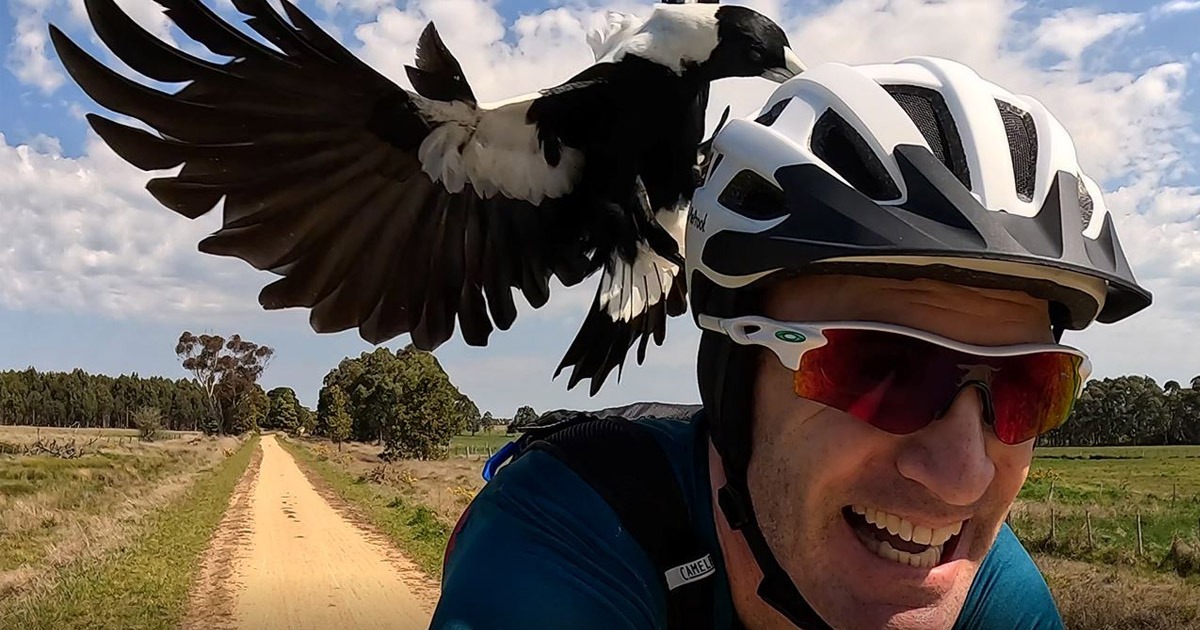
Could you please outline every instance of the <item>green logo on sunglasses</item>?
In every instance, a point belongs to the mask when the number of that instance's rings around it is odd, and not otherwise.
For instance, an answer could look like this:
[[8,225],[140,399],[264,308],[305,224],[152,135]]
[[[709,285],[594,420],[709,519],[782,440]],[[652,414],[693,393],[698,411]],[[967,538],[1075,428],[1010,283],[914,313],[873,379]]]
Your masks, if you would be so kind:
[[785,342],[794,343],[802,342],[806,339],[804,335],[793,331],[782,330],[776,332],[775,336],[779,339]]

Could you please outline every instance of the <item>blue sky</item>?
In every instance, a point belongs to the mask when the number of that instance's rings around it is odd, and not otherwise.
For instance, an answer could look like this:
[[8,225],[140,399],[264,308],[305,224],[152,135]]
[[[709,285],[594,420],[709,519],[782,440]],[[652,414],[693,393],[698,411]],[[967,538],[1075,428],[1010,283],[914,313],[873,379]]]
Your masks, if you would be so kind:
[[[101,59],[117,65],[82,21],[82,0],[6,0],[0,12],[0,328],[0,369],[27,367],[184,376],[172,349],[181,330],[237,333],[278,350],[262,384],[293,386],[304,402],[313,406],[323,375],[343,357],[372,349],[353,332],[317,336],[302,311],[261,312],[256,292],[274,276],[253,271],[242,261],[201,256],[194,244],[217,225],[213,216],[192,223],[156,205],[142,187],[149,176],[117,160],[91,137],[81,114],[100,110],[66,77],[45,37],[49,19]],[[1043,100],[1075,134],[1082,163],[1104,187],[1135,272],[1157,293],[1155,306],[1126,322],[1069,335],[1068,340],[1092,353],[1098,376],[1134,373],[1184,381],[1200,373],[1200,270],[1200,173],[1198,72],[1200,1],[1063,3],[987,0],[953,3],[913,0],[827,2],[745,1],[784,23],[799,54],[808,61],[879,62],[914,54],[934,54],[966,62],[997,83]],[[627,0],[581,3],[519,1],[441,0],[396,4],[382,0],[303,0],[298,4],[367,61],[405,86],[401,65],[411,61],[417,32],[433,18],[482,99],[499,99],[561,80],[591,61],[583,33],[602,22],[604,9],[645,12],[651,4]],[[494,333],[489,348],[468,348],[456,338],[436,352],[453,379],[481,408],[508,417],[519,406],[593,408],[639,400],[696,402],[693,361],[697,336],[688,317],[673,319],[666,346],[652,349],[646,366],[627,365],[621,382],[610,381],[596,399],[549,378],[585,314],[595,280],[575,289],[553,291],[550,305],[536,312],[525,307],[512,330]],[[710,120],[729,102],[737,115],[749,115],[771,88],[757,79],[723,82],[715,91]],[[186,37],[168,29],[151,0],[119,0],[136,20],[181,44]],[[229,0],[204,0],[228,17],[234,16]],[[386,344],[394,349],[408,342],[404,336]]]

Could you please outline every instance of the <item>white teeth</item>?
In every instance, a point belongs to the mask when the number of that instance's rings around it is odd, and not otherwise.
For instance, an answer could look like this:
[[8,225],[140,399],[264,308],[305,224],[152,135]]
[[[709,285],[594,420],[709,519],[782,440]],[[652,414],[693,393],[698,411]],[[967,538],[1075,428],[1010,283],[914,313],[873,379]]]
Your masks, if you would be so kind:
[[881,543],[879,551],[876,553],[886,558],[895,561],[899,561],[901,552],[893,548],[887,541]]
[[872,545],[868,543],[868,547],[878,555],[886,559],[918,568],[932,568],[936,565],[942,551],[941,547],[931,547],[918,554],[913,554],[893,548],[887,541]]
[[960,533],[962,525],[961,521],[955,524],[934,529],[922,525],[918,525],[897,515],[874,508],[854,505],[851,510],[864,516],[867,522],[898,536],[905,540],[925,545],[939,546],[943,545],[952,537]]
[[939,545],[944,544],[947,540],[961,531],[961,521],[959,523],[934,530],[931,536],[931,544]]

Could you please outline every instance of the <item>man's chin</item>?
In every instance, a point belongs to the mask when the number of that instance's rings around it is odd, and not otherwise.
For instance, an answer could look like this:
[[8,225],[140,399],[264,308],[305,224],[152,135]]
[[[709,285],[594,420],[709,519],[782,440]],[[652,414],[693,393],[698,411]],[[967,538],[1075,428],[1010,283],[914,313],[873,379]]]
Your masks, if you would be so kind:
[[862,542],[851,526],[842,519],[837,519],[827,536],[822,558],[814,558],[814,565],[829,568],[824,580],[817,576],[802,588],[814,608],[834,627],[851,629],[866,628],[923,629],[950,628],[959,615],[979,563],[971,558],[976,527],[966,527],[955,547],[935,567],[920,568],[882,557]]

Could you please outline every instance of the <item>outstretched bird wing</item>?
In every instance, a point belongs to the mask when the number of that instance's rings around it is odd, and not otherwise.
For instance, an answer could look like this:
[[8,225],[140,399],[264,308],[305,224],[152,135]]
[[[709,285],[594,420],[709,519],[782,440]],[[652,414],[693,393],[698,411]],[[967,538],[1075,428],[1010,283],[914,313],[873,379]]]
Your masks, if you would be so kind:
[[511,288],[518,288],[535,309],[548,301],[550,276],[576,284],[594,268],[577,247],[579,224],[562,206],[581,174],[583,155],[530,125],[525,116],[538,94],[493,105],[477,104],[458,66],[430,25],[421,38],[416,67],[408,70],[417,93],[407,92],[359,60],[286,0],[281,0],[290,24],[264,0],[233,0],[250,27],[279,50],[260,44],[223,21],[198,0],[156,0],[182,31],[217,55],[232,58],[222,65],[186,54],[140,29],[112,0],[84,0],[98,37],[123,61],[149,79],[187,85],[171,95],[124,78],[95,60],[52,25],[49,32],[61,60],[74,80],[101,105],[149,124],[159,135],[89,114],[89,123],[117,154],[144,171],[183,166],[177,175],[152,179],[146,187],[162,204],[189,218],[200,217],[224,200],[222,228],[199,243],[201,252],[236,257],[284,277],[263,288],[259,299],[264,308],[308,307],[313,330],[325,333],[357,328],[364,339],[378,343],[408,332],[418,348],[433,349],[453,335],[456,316],[467,344],[485,345],[494,325],[506,330],[517,317]]
[[[638,343],[637,364],[643,364],[648,343],[652,338],[658,347],[664,342],[668,318],[681,315],[687,311],[687,290],[682,268],[642,244],[632,264],[617,255],[606,262],[593,302],[576,336],[556,370],[555,377],[570,366],[568,389],[573,388],[582,380],[591,378],[590,394],[595,396],[613,369],[620,371],[631,347]],[[682,253],[690,203],[658,212],[654,217],[677,242]],[[731,110],[727,105],[709,139],[700,145],[697,152],[696,181],[698,186],[704,181],[710,168],[713,139],[728,119]],[[642,201],[649,208],[643,188]]]

